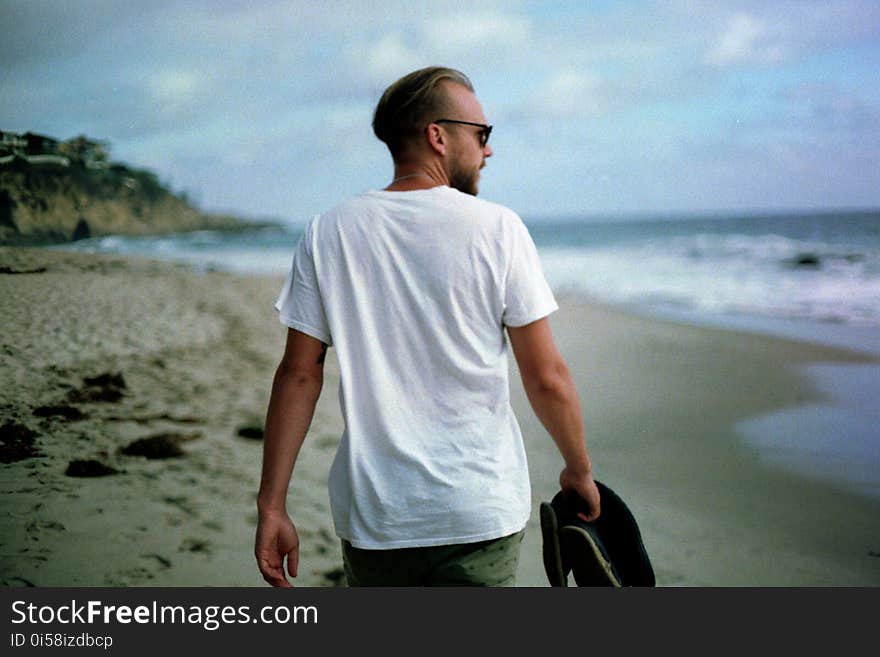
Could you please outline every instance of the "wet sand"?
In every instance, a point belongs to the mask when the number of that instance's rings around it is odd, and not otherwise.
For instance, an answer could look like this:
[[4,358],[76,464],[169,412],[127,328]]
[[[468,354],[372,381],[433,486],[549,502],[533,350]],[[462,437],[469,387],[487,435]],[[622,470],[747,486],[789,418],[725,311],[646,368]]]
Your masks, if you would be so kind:
[[[263,586],[252,556],[262,442],[238,432],[261,427],[274,369],[283,347],[285,330],[271,308],[282,279],[196,271],[168,263],[20,248],[0,248],[0,458],[0,582],[7,586]],[[797,367],[815,362],[861,363],[869,358],[842,350],[754,335],[634,317],[612,308],[563,297],[551,325],[579,386],[597,476],[624,497],[638,519],[660,585],[878,585],[880,576],[880,502],[766,465],[735,431],[736,423],[749,417],[824,399]],[[331,348],[322,398],[294,475],[288,503],[303,542],[297,585],[328,586],[341,583],[341,555],[329,514],[326,477],[342,427],[337,400],[338,368]],[[511,376],[514,405],[526,438],[533,489],[533,512],[524,541],[518,580],[519,586],[547,586],[540,558],[539,502],[552,496],[561,462],[551,441],[530,412],[514,367]]]
[[[758,450],[748,447],[736,424],[753,416],[819,402],[835,403],[821,394],[800,368],[810,363],[870,363],[871,357],[838,349],[741,332],[691,326],[621,314],[615,309],[562,299],[560,312],[551,320],[559,346],[576,377],[585,416],[588,444],[595,463],[595,475],[625,499],[638,521],[660,585],[709,586],[880,586],[880,502],[827,483],[768,465]],[[529,441],[534,499],[549,499],[556,489],[555,472],[561,464],[543,443],[539,425],[525,412],[517,413]],[[541,565],[523,563],[518,581],[523,585],[542,585]],[[529,534],[524,554],[540,549],[540,533],[534,513]],[[519,388],[514,387],[517,410],[526,408]]]

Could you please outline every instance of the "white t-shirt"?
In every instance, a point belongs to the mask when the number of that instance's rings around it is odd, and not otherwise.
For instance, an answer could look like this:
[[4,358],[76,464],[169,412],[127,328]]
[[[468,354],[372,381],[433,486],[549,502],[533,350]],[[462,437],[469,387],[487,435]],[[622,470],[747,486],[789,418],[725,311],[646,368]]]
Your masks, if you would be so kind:
[[346,427],[329,474],[330,503],[337,535],[359,548],[386,549],[473,542],[505,536],[523,529],[529,516],[531,501],[526,456],[519,427],[509,402],[508,349],[503,326],[522,326],[549,315],[558,307],[543,274],[534,243],[520,217],[509,209],[444,186],[405,192],[369,191],[311,220],[295,252],[292,267],[275,306],[282,323],[336,347],[340,371],[340,405]]

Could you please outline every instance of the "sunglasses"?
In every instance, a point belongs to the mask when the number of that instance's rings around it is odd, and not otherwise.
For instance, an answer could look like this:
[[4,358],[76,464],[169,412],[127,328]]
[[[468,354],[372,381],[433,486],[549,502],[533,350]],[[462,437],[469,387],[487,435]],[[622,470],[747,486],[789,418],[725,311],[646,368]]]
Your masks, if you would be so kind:
[[450,123],[467,125],[479,127],[481,130],[477,134],[479,142],[481,147],[485,147],[488,141],[493,128],[493,126],[489,125],[465,121],[449,119],[438,119],[432,122],[435,123]]

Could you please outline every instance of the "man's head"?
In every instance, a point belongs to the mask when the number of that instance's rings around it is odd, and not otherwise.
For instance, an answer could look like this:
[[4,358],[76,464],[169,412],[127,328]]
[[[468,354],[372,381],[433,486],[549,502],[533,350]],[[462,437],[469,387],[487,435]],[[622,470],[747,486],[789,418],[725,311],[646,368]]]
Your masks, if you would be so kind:
[[486,142],[492,127],[486,125],[486,120],[469,79],[460,71],[442,67],[429,67],[412,72],[391,85],[383,94],[374,112],[373,127],[376,136],[388,146],[395,163],[408,162],[414,164],[440,163],[451,187],[476,196],[479,171],[493,151]]

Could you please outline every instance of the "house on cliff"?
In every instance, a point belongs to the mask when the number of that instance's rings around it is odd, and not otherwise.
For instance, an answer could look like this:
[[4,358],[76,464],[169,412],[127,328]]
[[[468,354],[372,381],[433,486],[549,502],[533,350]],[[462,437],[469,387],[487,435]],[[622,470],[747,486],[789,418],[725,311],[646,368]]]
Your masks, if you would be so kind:
[[56,165],[65,167],[70,165],[70,159],[59,153],[60,142],[52,137],[30,132],[21,134],[5,131],[0,131],[0,164],[22,163],[26,165]]
[[84,134],[65,141],[60,141],[52,137],[31,132],[20,134],[7,131],[0,131],[0,165],[17,161],[33,165],[48,164],[67,166],[74,162],[90,169],[105,169],[108,165],[108,152],[106,143],[88,139]]
[[24,152],[27,148],[27,140],[21,135],[12,132],[0,130],[0,156],[10,155],[16,152]]
[[30,132],[27,132],[22,136],[26,143],[26,154],[30,156],[39,155],[57,155],[59,151],[59,141],[51,137]]

